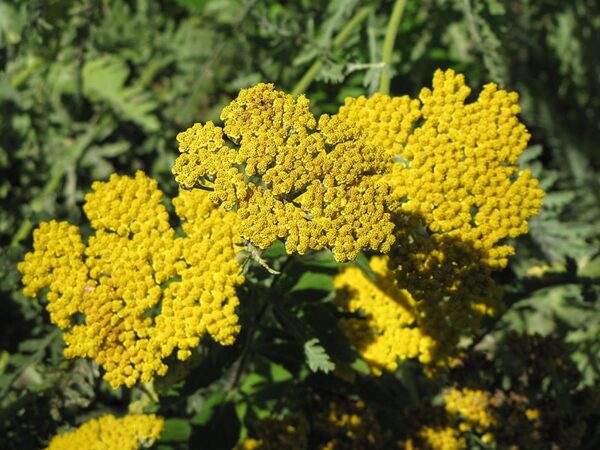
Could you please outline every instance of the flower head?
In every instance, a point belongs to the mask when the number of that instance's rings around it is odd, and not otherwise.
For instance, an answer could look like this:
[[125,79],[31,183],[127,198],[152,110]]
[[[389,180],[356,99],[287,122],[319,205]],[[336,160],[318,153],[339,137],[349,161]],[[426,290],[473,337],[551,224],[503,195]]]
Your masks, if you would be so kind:
[[385,206],[389,192],[388,186],[374,182],[390,165],[388,158],[368,141],[361,129],[331,116],[323,115],[317,120],[308,109],[308,101],[303,95],[296,98],[274,89],[273,84],[261,84],[244,90],[222,111],[223,129],[211,123],[197,124],[178,135],[180,154],[173,168],[176,180],[184,189],[194,189],[201,185],[212,188],[211,199],[228,210],[235,209],[240,219],[240,232],[243,238],[259,248],[266,248],[278,239],[284,240],[287,252],[304,254],[308,249],[331,249],[339,262],[354,259],[360,250],[367,248],[387,253],[393,241],[391,217]]
[[482,262],[494,269],[506,267],[507,259],[515,250],[504,241],[528,232],[527,220],[539,212],[543,193],[528,169],[520,170],[516,160],[528,144],[529,134],[516,115],[520,112],[517,93],[500,90],[494,83],[487,84],[474,102],[464,103],[472,90],[464,82],[464,76],[451,70],[437,70],[434,75],[432,88],[422,88],[418,100],[407,97],[393,97],[377,94],[371,98],[346,99],[337,116],[343,121],[364,129],[369,139],[396,162],[382,180],[391,186],[393,194],[391,208],[400,216],[416,217],[433,234],[440,234],[467,242],[482,253]]
[[89,420],[75,430],[54,436],[46,450],[71,450],[76,449],[99,450],[135,450],[151,445],[153,441],[159,437],[164,425],[164,420],[152,414],[127,415],[121,419],[109,414],[96,419]]
[[382,369],[395,370],[397,358],[416,358],[425,363],[450,361],[462,333],[471,333],[479,327],[483,317],[495,315],[502,307],[500,289],[493,281],[492,272],[506,266],[508,257],[515,251],[506,241],[527,232],[527,220],[538,212],[544,194],[528,170],[520,170],[517,161],[529,138],[526,128],[517,118],[519,111],[517,94],[500,90],[493,84],[486,85],[476,101],[465,103],[471,91],[465,84],[463,76],[451,70],[437,70],[433,78],[433,88],[423,88],[418,99],[377,94],[370,98],[348,98],[335,117],[339,122],[361,128],[369,140],[392,162],[378,181],[391,187],[389,210],[393,211],[395,243],[387,259],[373,258],[371,262],[376,280],[369,279],[356,268],[347,268],[337,277],[338,303],[352,312],[362,311],[365,317],[343,320],[342,326],[376,373]]
[[148,381],[156,374],[163,375],[167,369],[164,359],[175,352],[181,361],[190,356],[191,350],[199,345],[201,337],[207,334],[223,345],[232,344],[240,329],[235,309],[239,302],[235,288],[244,281],[236,257],[238,238],[236,215],[214,207],[204,191],[184,192],[174,200],[176,213],[184,220],[183,228],[188,236],[176,237],[156,181],[137,171],[135,178],[113,175],[108,182],[97,182],[92,185],[93,192],[86,195],[84,210],[95,232],[85,246],[77,227],[64,222],[42,223],[34,233],[34,248],[17,267],[23,274],[26,295],[34,296],[43,288],[49,288],[47,297],[50,320],[64,331],[65,357],[91,357],[106,370],[104,377],[114,388],[124,384],[130,387],[139,380]]

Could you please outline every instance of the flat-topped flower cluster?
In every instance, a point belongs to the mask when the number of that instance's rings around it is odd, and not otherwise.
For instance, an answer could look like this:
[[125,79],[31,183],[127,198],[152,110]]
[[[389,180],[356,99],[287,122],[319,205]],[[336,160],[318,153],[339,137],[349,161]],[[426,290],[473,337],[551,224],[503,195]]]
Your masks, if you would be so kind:
[[176,214],[183,220],[184,237],[176,237],[156,181],[137,171],[134,178],[112,175],[108,182],[95,182],[85,199],[84,210],[95,232],[84,245],[79,228],[62,221],[43,223],[34,233],[34,248],[19,265],[25,287],[24,294],[32,296],[47,288],[48,311],[52,322],[64,331],[65,357],[91,357],[106,370],[104,378],[115,388],[123,384],[131,387],[139,380],[148,382],[155,374],[163,375],[168,370],[164,360],[175,352],[179,359],[185,360],[206,333],[223,345],[232,344],[240,328],[235,310],[239,302],[235,288],[244,281],[236,255],[240,241],[236,214],[216,208],[203,191],[190,192],[184,191],[174,201]]
[[167,371],[166,358],[173,354],[185,360],[206,334],[225,346],[232,343],[239,331],[236,289],[244,280],[236,254],[244,245],[265,249],[280,239],[289,254],[328,249],[340,263],[353,260],[362,250],[385,255],[372,258],[373,279],[354,267],[345,267],[336,279],[338,306],[356,315],[340,325],[375,373],[396,368],[398,359],[417,358],[424,364],[448,362],[462,333],[476,330],[484,316],[494,315],[501,307],[501,292],[492,279],[492,271],[503,268],[514,251],[508,240],[527,232],[527,220],[539,211],[543,194],[528,170],[521,170],[516,162],[530,136],[518,117],[517,95],[486,84],[476,101],[465,103],[471,91],[459,73],[437,70],[431,88],[422,89],[418,99],[380,95],[347,99],[337,114],[314,117],[305,96],[291,97],[266,83],[244,90],[222,111],[223,128],[212,123],[196,124],[178,135],[180,154],[172,170],[181,192],[173,202],[186,236],[177,238],[156,182],[139,171],[134,178],[113,175],[108,182],[95,182],[83,208],[95,232],[85,244],[78,228],[65,222],[42,223],[34,234],[34,249],[19,266],[27,295],[33,296],[46,289],[51,320],[65,331],[66,357],[93,357],[106,371],[105,377],[114,387],[146,381]]
[[100,450],[135,450],[151,446],[154,441],[158,439],[164,427],[164,419],[153,414],[132,414],[119,418],[109,414],[89,420],[75,430],[54,436],[46,450],[72,450],[77,449]]

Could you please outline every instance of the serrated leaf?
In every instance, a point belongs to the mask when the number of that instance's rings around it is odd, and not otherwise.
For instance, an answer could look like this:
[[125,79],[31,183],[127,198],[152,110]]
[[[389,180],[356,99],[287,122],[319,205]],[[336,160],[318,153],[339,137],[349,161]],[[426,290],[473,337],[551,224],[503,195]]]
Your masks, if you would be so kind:
[[103,56],[85,63],[82,73],[84,94],[94,101],[102,101],[106,103],[120,116],[137,124],[148,132],[159,130],[159,122],[156,116],[152,113],[156,108],[157,104],[144,91],[144,87],[140,85],[126,86],[126,82],[129,75],[129,70],[124,60],[114,56]]
[[520,166],[524,166],[526,167],[533,161],[540,157],[543,151],[543,146],[539,145],[533,145],[525,149],[522,154],[518,157],[517,162]]
[[335,370],[335,364],[331,361],[329,356],[325,350],[320,344],[319,339],[315,338],[308,341],[304,344],[304,350],[307,363],[311,371],[316,372],[320,370],[326,373]]

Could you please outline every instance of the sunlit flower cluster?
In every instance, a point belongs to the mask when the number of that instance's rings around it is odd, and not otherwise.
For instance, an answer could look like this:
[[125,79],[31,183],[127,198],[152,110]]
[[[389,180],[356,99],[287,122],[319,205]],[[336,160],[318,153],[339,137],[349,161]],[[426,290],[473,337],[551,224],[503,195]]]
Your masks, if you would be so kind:
[[475,102],[464,104],[471,91],[464,81],[464,77],[451,70],[437,70],[433,78],[433,88],[423,88],[419,96],[420,102],[407,97],[391,98],[382,94],[369,98],[347,99],[337,116],[342,120],[367,130],[368,137],[395,161],[393,168],[383,179],[393,187],[392,209],[403,215],[417,218],[434,235],[441,234],[466,242],[482,254],[482,262],[495,269],[504,267],[515,250],[504,241],[527,232],[527,220],[538,212],[543,194],[529,170],[519,170],[517,159],[525,148],[529,138],[527,130],[516,116],[520,111],[517,94],[498,89],[494,83],[486,84]]
[[331,249],[338,261],[352,260],[364,248],[387,253],[394,240],[390,215],[385,206],[389,198],[389,186],[374,182],[392,167],[389,158],[369,142],[362,129],[333,116],[323,115],[317,120],[308,109],[309,102],[303,95],[297,98],[275,90],[272,84],[262,84],[242,90],[237,98],[222,110],[223,129],[211,123],[197,124],[178,135],[180,154],[173,168],[176,181],[185,189],[212,189],[211,198],[228,210],[234,209],[239,217],[241,236],[252,244],[264,250],[278,239],[284,240],[287,252],[304,254],[307,250]]
[[84,245],[78,227],[61,222],[42,223],[34,233],[34,248],[19,265],[27,295],[33,296],[45,288],[49,288],[47,309],[50,314],[50,320],[64,331],[65,357],[92,357],[106,372],[104,377],[114,388],[124,384],[130,387],[139,380],[148,381],[156,374],[163,375],[167,369],[164,359],[174,353],[182,360],[187,359],[206,333],[222,345],[232,344],[240,328],[235,310],[239,302],[235,289],[243,280],[240,264],[236,260],[239,238],[236,215],[214,207],[204,191],[184,192],[174,200],[175,211],[184,222],[185,237],[176,237],[156,182],[139,171],[134,178],[112,175],[108,182],[97,182],[92,185],[93,192],[86,195],[84,210],[95,232]]
[[414,450],[418,449],[427,450],[462,450],[467,449],[467,444],[465,439],[460,436],[460,432],[456,429],[451,427],[439,427],[427,426],[419,429],[417,440],[420,444],[415,444],[412,438],[406,443],[405,448],[407,450]]
[[341,121],[364,129],[367,136],[393,163],[379,181],[392,187],[388,209],[393,212],[396,241],[386,262],[373,259],[375,280],[371,280],[356,269],[345,268],[337,281],[339,304],[352,312],[362,311],[365,317],[341,321],[342,325],[358,350],[377,373],[382,369],[395,370],[397,358],[418,358],[422,363],[441,362],[452,356],[461,335],[477,329],[484,317],[496,315],[502,306],[500,289],[493,281],[492,272],[505,267],[513,249],[505,240],[527,232],[527,220],[538,212],[543,194],[528,170],[519,170],[517,159],[526,146],[529,136],[524,126],[517,118],[519,111],[517,94],[500,90],[493,84],[486,85],[476,101],[464,104],[471,91],[464,83],[464,77],[451,70],[437,70],[433,79],[433,89],[423,88],[418,100],[407,97],[393,97],[377,94],[371,98],[346,99],[336,118]]
[[543,194],[528,170],[520,170],[517,161],[530,135],[518,118],[517,95],[486,84],[476,101],[464,103],[471,92],[462,75],[439,70],[434,75],[432,88],[422,88],[418,99],[380,95],[347,99],[336,115],[313,116],[306,97],[288,95],[265,83],[242,91],[222,112],[223,127],[198,123],[177,136],[180,153],[172,170],[181,192],[173,202],[186,236],[176,236],[156,182],[139,171],[134,178],[113,175],[109,182],[96,182],[83,207],[95,233],[84,243],[78,228],[63,222],[42,223],[34,234],[34,249],[19,266],[27,295],[34,296],[46,288],[51,321],[64,330],[67,357],[91,357],[106,370],[105,378],[115,387],[165,374],[169,355],[185,360],[206,334],[224,346],[232,343],[239,331],[236,288],[244,281],[236,254],[243,244],[264,249],[280,239],[289,254],[330,248],[337,261],[351,261],[364,249],[389,255],[371,258],[372,279],[355,267],[345,267],[335,280],[337,304],[354,315],[341,321],[341,326],[375,374],[396,369],[398,359],[415,359],[430,365],[446,363],[454,356],[461,336],[479,328],[484,317],[495,315],[502,306],[500,289],[492,280],[492,271],[505,267],[513,249],[506,241],[527,232],[527,220],[538,211]]
[[149,447],[160,435],[164,426],[164,420],[152,414],[129,415],[121,418],[108,414],[96,419],[91,419],[73,431],[57,435],[52,438],[47,450],[72,450],[76,449],[97,450],[135,450],[145,447]]

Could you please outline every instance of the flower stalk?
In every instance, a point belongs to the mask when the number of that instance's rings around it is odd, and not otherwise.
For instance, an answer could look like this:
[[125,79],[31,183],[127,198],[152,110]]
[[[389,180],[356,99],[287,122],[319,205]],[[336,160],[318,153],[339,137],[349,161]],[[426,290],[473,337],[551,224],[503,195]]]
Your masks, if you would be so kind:
[[398,29],[406,4],[406,0],[396,0],[393,8],[392,15],[388,24],[384,41],[382,56],[382,60],[384,64],[384,69],[381,74],[379,90],[382,94],[388,95],[390,90],[391,76],[390,66],[396,37]]

